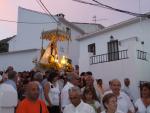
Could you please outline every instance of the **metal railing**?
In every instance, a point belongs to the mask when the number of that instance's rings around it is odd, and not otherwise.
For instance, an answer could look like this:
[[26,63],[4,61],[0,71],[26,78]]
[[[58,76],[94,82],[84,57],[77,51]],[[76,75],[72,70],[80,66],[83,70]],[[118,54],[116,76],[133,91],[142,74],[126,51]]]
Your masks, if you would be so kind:
[[141,51],[142,50],[137,50],[137,59],[146,60],[147,60],[147,52]]
[[120,50],[122,51],[113,52],[99,55],[91,56],[90,59],[90,65],[95,64],[101,63],[114,61],[118,60],[127,59],[128,57],[128,50]]

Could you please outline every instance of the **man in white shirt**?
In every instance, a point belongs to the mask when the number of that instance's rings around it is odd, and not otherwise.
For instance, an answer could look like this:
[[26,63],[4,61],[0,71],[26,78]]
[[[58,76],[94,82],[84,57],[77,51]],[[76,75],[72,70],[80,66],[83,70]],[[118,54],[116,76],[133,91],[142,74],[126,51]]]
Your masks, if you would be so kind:
[[11,85],[17,92],[17,86],[16,85],[18,77],[17,76],[17,72],[15,71],[8,71],[8,78],[5,82],[5,83]]
[[105,95],[112,92],[113,93],[117,96],[117,110],[120,110],[124,112],[125,113],[134,113],[135,112],[134,107],[130,99],[126,93],[125,95],[125,93],[120,91],[121,89],[121,84],[119,80],[118,79],[115,79],[111,80],[111,86],[110,84],[111,91],[108,91],[103,94]]
[[95,113],[95,111],[92,106],[89,105],[85,103],[81,100],[81,92],[79,88],[77,87],[71,87],[73,88],[69,89],[69,98],[71,102],[71,104],[67,105],[64,110],[63,113]]
[[124,92],[128,95],[132,102],[133,102],[133,97],[131,92],[130,83],[130,79],[129,78],[125,78],[124,81],[124,88],[121,90]]
[[2,80],[0,76],[0,78],[1,79],[0,82],[0,113],[14,113],[15,109],[16,105],[17,107],[18,97],[17,92],[12,85],[4,83],[1,83],[1,80]]
[[75,73],[71,73],[67,75],[67,80],[68,80],[66,84],[62,90],[61,93],[61,109],[63,110],[64,109],[66,105],[70,104],[69,95],[68,94],[68,90],[72,87],[80,85],[79,84],[79,76]]

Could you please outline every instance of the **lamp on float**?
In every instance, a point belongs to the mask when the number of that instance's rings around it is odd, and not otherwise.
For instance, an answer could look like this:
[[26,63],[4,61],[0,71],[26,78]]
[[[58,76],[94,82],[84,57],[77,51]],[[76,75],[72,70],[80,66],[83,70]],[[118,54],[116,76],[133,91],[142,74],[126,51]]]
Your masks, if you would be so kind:
[[64,65],[67,63],[66,60],[66,59],[64,55],[61,60],[61,64]]
[[56,54],[54,62],[55,61],[57,64],[58,62],[58,54],[57,56]]

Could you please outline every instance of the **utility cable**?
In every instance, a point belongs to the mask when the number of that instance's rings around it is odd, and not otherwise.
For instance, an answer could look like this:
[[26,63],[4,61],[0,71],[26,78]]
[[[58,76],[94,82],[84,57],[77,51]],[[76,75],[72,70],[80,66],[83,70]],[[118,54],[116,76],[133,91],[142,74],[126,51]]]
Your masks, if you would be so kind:
[[[138,17],[143,17],[150,18],[150,15],[146,14],[133,13],[133,12],[123,10],[115,8],[112,7],[101,3],[95,0],[91,0],[95,2],[95,3],[86,2],[82,0],[72,0],[80,3],[81,3],[90,5],[99,7],[104,8],[115,11],[127,14]],[[96,3],[98,4],[95,4]]]
[[39,2],[39,0],[36,0],[36,1],[40,7],[41,7],[43,11],[47,13],[45,9],[43,7]]
[[0,21],[9,22],[16,23],[29,24],[44,24],[55,23],[57,22],[32,22],[22,21],[18,22],[13,20],[10,20],[0,19]]
[[105,8],[116,11],[123,13],[125,13],[133,16],[140,17],[147,17],[149,15],[143,14],[135,13],[128,11],[126,11],[115,8],[112,7],[101,3],[96,0],[91,0],[93,1],[97,3],[99,3],[97,4]]
[[55,20],[58,25],[59,23],[60,22],[56,20],[56,19],[50,12],[46,7],[42,1],[40,0],[39,0],[44,9],[46,10],[50,17],[52,17],[54,20],[54,22]]

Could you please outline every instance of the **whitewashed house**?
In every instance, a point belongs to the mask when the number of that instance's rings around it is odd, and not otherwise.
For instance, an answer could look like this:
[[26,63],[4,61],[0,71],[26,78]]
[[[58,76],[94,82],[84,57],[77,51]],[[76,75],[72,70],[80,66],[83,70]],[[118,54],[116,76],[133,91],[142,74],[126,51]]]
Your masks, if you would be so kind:
[[[40,55],[41,45],[42,47],[42,44],[45,49],[48,45],[49,41],[45,40],[42,41],[40,37],[41,37],[42,32],[44,32],[54,30],[60,30],[68,33],[73,41],[67,42],[62,42],[58,43],[58,50],[60,54],[65,55],[72,59],[72,63],[73,65],[77,65],[78,64],[79,54],[79,44],[77,40],[75,40],[77,36],[78,37],[84,34],[93,32],[101,29],[104,28],[102,25],[95,24],[73,23],[70,22],[65,19],[63,14],[59,14],[54,16],[54,17],[59,23],[59,24],[50,16],[47,14],[26,9],[19,7],[18,12],[18,14],[17,35],[10,40],[9,41],[9,48],[8,52],[2,53],[0,53],[0,70],[5,69],[10,65],[14,67],[16,71],[19,71],[28,70],[32,69],[35,65],[32,61],[38,58]],[[88,27],[85,26],[87,25]]]
[[79,38],[80,44],[80,55],[79,60],[80,72],[87,71],[92,71],[95,78],[102,78],[104,82],[104,83],[108,83],[108,81],[112,79],[117,78],[123,81],[123,79],[127,77],[131,79],[131,85],[136,99],[138,95],[138,90],[139,82],[142,81],[150,81],[150,56],[149,58],[150,52],[150,19],[146,18],[134,18],[129,20],[107,27],[100,31],[93,33],[85,35],[84,36]]

